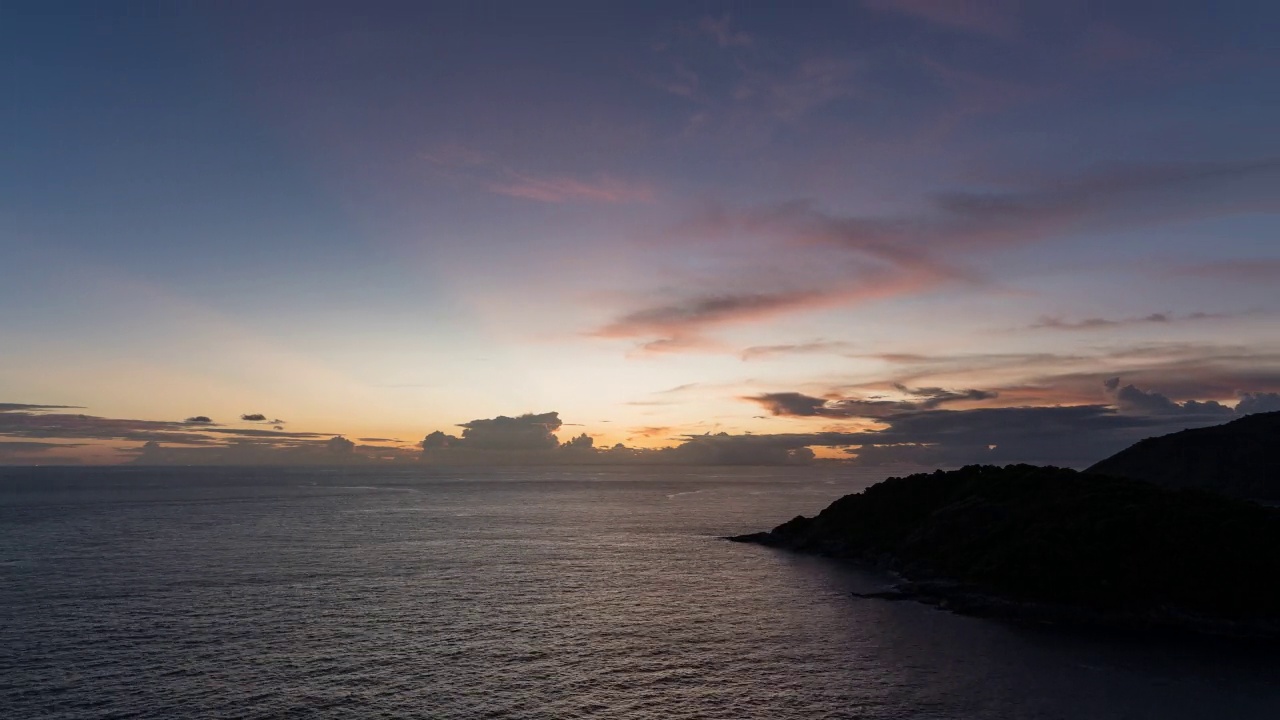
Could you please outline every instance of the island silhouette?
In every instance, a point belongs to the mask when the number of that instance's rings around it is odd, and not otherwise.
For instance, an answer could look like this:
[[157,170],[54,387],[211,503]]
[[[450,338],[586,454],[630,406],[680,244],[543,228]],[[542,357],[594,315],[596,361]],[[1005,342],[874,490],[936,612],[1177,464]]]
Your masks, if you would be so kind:
[[[727,539],[870,564],[896,574],[900,581],[893,589],[862,597],[920,600],[967,614],[1140,629],[1171,629],[1230,635],[1280,637],[1280,540],[1280,509],[1237,497],[1242,491],[1268,487],[1253,478],[1275,478],[1276,464],[1265,459],[1272,450],[1280,413],[1270,413],[1145,441],[1085,471],[1028,465],[974,466],[892,478],[837,500],[813,518],[797,517],[771,530]],[[1126,478],[1101,473],[1113,467]]]

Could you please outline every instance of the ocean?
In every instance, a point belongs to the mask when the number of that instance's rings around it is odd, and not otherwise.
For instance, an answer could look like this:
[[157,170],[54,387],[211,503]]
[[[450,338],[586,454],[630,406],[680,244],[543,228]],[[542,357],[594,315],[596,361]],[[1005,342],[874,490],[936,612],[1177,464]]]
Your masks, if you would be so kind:
[[886,576],[838,562],[720,540],[721,536],[766,529],[882,479],[884,474],[829,468],[775,469],[448,470],[421,468],[304,469],[86,468],[0,469],[0,718],[664,718],[904,718],[1274,719],[1280,717],[1280,648],[1222,640],[1129,636],[963,617],[914,603],[857,599],[850,592],[883,588]]

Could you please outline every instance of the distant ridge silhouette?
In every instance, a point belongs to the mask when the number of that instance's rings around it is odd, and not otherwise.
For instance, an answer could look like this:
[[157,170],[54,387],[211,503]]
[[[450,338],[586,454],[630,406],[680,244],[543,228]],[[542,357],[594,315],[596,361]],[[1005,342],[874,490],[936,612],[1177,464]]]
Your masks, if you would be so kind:
[[1280,503],[1280,411],[1250,415],[1222,425],[1188,430],[1143,440],[1087,469],[1088,473],[1143,480],[1171,487],[1194,487],[1242,498]]

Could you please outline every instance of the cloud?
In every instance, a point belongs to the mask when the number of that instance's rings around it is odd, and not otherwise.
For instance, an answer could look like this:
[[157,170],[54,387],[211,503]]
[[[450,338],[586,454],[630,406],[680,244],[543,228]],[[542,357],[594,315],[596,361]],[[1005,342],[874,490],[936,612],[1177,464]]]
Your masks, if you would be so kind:
[[54,443],[30,441],[5,441],[0,443],[0,448],[7,452],[12,453],[42,452],[54,449],[77,447],[83,446],[82,444],[74,443]]
[[52,459],[55,462],[63,462],[67,459],[60,457],[50,458],[49,454],[53,452],[75,448],[84,446],[80,443],[55,443],[32,441],[0,441],[0,462],[5,463],[15,462],[22,464],[34,461],[46,462]]
[[486,188],[496,194],[547,203],[561,204],[572,202],[631,203],[651,202],[654,198],[654,190],[650,185],[627,181],[605,175],[586,180],[562,176],[539,176],[510,172],[500,179],[487,183]]
[[1026,329],[1044,329],[1068,331],[1081,331],[1137,325],[1163,325],[1176,322],[1231,318],[1226,314],[1198,312],[1180,316],[1165,312],[1160,312],[1138,317],[1118,318],[1106,318],[1096,317],[1072,321],[1054,316],[1044,316]]
[[894,388],[908,397],[900,400],[836,397],[819,398],[796,392],[768,393],[742,398],[759,404],[775,416],[792,417],[819,417],[837,419],[866,418],[881,418],[905,412],[934,409],[944,404],[961,401],[976,401],[994,399],[998,393],[974,389],[956,391],[933,387],[911,389],[900,385]]
[[1076,406],[979,408],[964,410],[924,410],[897,414],[878,419],[886,426],[878,430],[757,436],[787,446],[822,446],[847,448],[856,464],[870,466],[901,464],[952,466],[979,462],[1001,464],[1016,462],[1045,463],[1082,468],[1150,435],[1220,422],[1220,419],[1190,416],[1156,417],[1120,414],[1115,408],[1097,404]]
[[658,437],[669,437],[673,432],[673,428],[668,426],[648,426],[644,427],[631,428],[627,440],[630,441],[637,439],[648,440]]
[[672,352],[717,346],[701,335],[705,330],[724,325],[759,321],[785,314],[865,302],[905,294],[938,284],[941,280],[929,272],[899,273],[881,268],[878,272],[870,270],[850,278],[841,287],[770,292],[731,293],[696,296],[672,302],[666,302],[630,312],[591,333],[596,338],[655,338],[642,345],[641,349],[650,352]]
[[[677,232],[682,238],[752,237],[789,246],[791,255],[821,256],[811,250],[816,247],[847,254],[844,260],[827,258],[824,276],[802,272],[788,283],[775,269],[761,290],[712,292],[663,300],[625,313],[591,333],[602,338],[646,338],[643,351],[674,352],[715,348],[704,333],[720,325],[759,321],[797,312],[921,294],[952,284],[990,284],[980,273],[966,268],[988,252],[1074,233],[1163,223],[1181,219],[1280,207],[1280,159],[1115,167],[1017,190],[959,191],[935,195],[927,205],[912,213],[886,216],[829,214],[802,200],[738,210],[713,207]],[[723,285],[761,287],[759,278],[726,278]],[[1063,330],[1071,324],[1050,318],[1043,324]],[[833,265],[844,269],[843,277],[830,277]],[[1092,319],[1086,326],[1105,326],[1107,319]],[[1158,313],[1143,320],[1156,323]]]
[[594,439],[586,433],[583,433],[566,441],[560,446],[562,450],[572,452],[584,452],[591,451],[594,446]]
[[[1246,346],[1180,342],[1161,342],[1099,347],[1080,346],[1078,353],[984,353],[927,355],[922,353],[898,352],[853,355],[857,360],[884,363],[892,382],[909,385],[952,386],[980,382],[999,393],[1005,404],[1088,404],[1098,401],[1098,387],[1119,374],[1138,387],[1156,388],[1174,401],[1212,399],[1225,403],[1239,391],[1264,392],[1280,391],[1280,348],[1261,342]],[[853,383],[838,388],[838,392],[880,390],[886,386],[882,378],[873,382]]]
[[860,67],[851,61],[832,58],[811,58],[800,62],[791,73],[781,76],[767,74],[747,77],[734,93],[736,100],[759,105],[760,111],[786,123],[794,123],[842,98],[854,93],[854,80]]
[[554,449],[560,444],[554,433],[563,423],[555,411],[538,414],[527,414],[516,417],[499,416],[491,419],[478,419],[459,425],[464,429],[458,446],[468,449],[483,450],[506,450],[521,451]]
[[680,445],[657,452],[656,459],[669,462],[697,465],[775,465],[806,464],[814,458],[813,452],[797,440],[789,441],[768,436],[739,435],[716,434],[686,436]]
[[1241,416],[1259,413],[1280,411],[1280,393],[1274,392],[1267,393],[1240,392],[1239,399],[1234,411]]
[[434,450],[446,448],[459,444],[459,438],[437,430],[427,435],[419,444],[424,451]]
[[1037,322],[1029,326],[1030,329],[1079,330],[1087,330],[1137,324],[1164,324],[1171,321],[1170,315],[1166,313],[1155,313],[1139,318],[1111,319],[1097,317],[1084,319],[1077,321],[1069,321],[1055,316],[1044,316]]
[[[58,413],[46,411],[57,406],[37,406],[8,403],[0,406],[8,409],[0,413],[0,438],[21,438],[25,440],[86,440],[177,445],[189,448],[201,447],[214,449],[248,441],[256,442],[267,448],[298,447],[317,443],[333,433],[297,432],[252,428],[230,428],[216,426],[202,415],[182,421],[161,421],[121,418],[109,418],[83,414]],[[176,457],[176,448],[164,447],[169,456]],[[84,444],[61,443],[62,447],[79,447]]]
[[325,446],[329,453],[340,456],[353,454],[355,447],[355,443],[341,436],[335,436],[326,441]]
[[833,216],[818,211],[808,202],[794,201],[726,218],[742,227],[779,232],[799,240],[822,241],[865,252],[898,264],[919,263],[930,252],[960,253],[1035,241],[1074,231],[1161,223],[1187,218],[1280,208],[1275,190],[1280,186],[1280,158],[1241,161],[1187,163],[1107,168],[1075,177],[1042,183],[1030,190],[954,191],[935,195],[929,205],[912,214],[896,216]]
[[704,17],[698,22],[697,29],[703,34],[711,38],[719,47],[724,48],[742,47],[747,48],[751,47],[755,41],[752,35],[734,28],[731,16],[727,14],[717,18],[709,16]]
[[603,337],[633,337],[638,335],[655,334],[679,338],[687,332],[704,326],[766,317],[799,308],[820,305],[829,299],[822,293],[813,291],[731,294],[694,297],[682,301],[655,306],[631,312],[597,331],[596,335]]
[[[815,54],[786,47],[771,47],[735,27],[728,16],[703,18],[696,26],[682,28],[672,42],[664,42],[655,48],[663,67],[649,73],[650,84],[685,101],[691,107],[683,134],[697,135],[732,148],[732,152],[768,146],[781,128],[795,128],[810,116],[838,100],[855,95],[862,65],[845,57]],[[707,52],[707,45],[729,52]]]
[[799,393],[775,393],[747,398],[764,406],[778,417],[872,418],[884,427],[869,430],[751,435],[751,441],[778,449],[820,446],[845,448],[859,465],[887,465],[903,463],[944,466],[977,463],[1029,462],[1085,467],[1141,439],[1188,428],[1217,424],[1246,414],[1280,410],[1280,393],[1241,392],[1235,409],[1213,400],[1174,401],[1162,393],[1140,389],[1113,378],[1103,386],[1113,405],[1091,404],[1050,406],[988,407],[954,410],[924,406],[930,402],[945,403],[973,392],[975,398],[984,391],[948,391],[937,388],[919,388],[913,391],[926,399],[906,408],[907,401],[895,401],[813,397]]
[[419,444],[422,450],[420,457],[423,462],[440,465],[522,465],[575,464],[621,460],[626,453],[606,456],[594,447],[595,440],[588,433],[582,433],[561,443],[554,433],[566,425],[555,411],[536,414],[526,414],[515,417],[503,416],[474,420],[458,425],[464,429],[460,438],[437,430],[427,435]]
[[260,413],[241,414],[241,420],[249,422],[266,422],[267,420],[266,416]]
[[786,355],[799,355],[837,353],[851,351],[854,346],[850,343],[839,341],[810,341],[812,342],[747,347],[741,351],[740,358],[745,361],[757,360]]
[[1104,382],[1104,388],[1113,399],[1121,412],[1151,415],[1193,415],[1213,417],[1220,417],[1232,415],[1234,411],[1230,408],[1215,401],[1202,402],[1191,400],[1179,403],[1160,393],[1140,390],[1132,384],[1121,386],[1119,378],[1111,378]]
[[980,408],[971,410],[938,410],[906,414],[887,419],[889,427],[872,435],[871,449],[864,448],[857,453],[861,464],[883,464],[891,462],[924,462],[934,464],[1033,462],[1079,467],[1089,465],[1147,436],[1221,422],[1221,417],[1188,414],[1169,416],[1126,414],[1101,404],[1057,407]]
[[168,446],[156,441],[147,442],[141,447],[122,450],[122,454],[132,456],[130,462],[139,465],[249,465],[294,466],[359,465],[373,462],[375,456],[383,461],[396,460],[407,462],[416,459],[416,454],[394,448],[377,448],[372,455],[356,451],[355,444],[339,435],[326,440],[298,441],[282,444],[278,442],[249,439],[235,439],[228,443],[209,446]]
[[191,431],[190,427],[178,422],[104,418],[82,414],[12,411],[0,412],[0,436],[42,439],[84,439],[138,441],[159,440],[197,444],[212,442],[208,435]]
[[874,11],[895,13],[908,16],[947,28],[1007,40],[1016,38],[1019,34],[1019,24],[1016,14],[1017,6],[1015,0],[863,0],[863,6]]
[[544,203],[559,204],[579,202],[618,203],[650,203],[655,198],[655,191],[651,184],[618,178],[605,173],[597,173],[586,178],[568,175],[544,174],[517,169],[485,153],[454,144],[448,144],[422,156],[445,176],[470,184],[478,185],[488,191],[496,194]]
[[1249,259],[1211,262],[1182,266],[1173,270],[1173,274],[1177,275],[1235,282],[1280,282],[1280,258],[1253,258]]
[[42,411],[58,409],[82,409],[82,406],[60,405],[34,404],[12,403],[0,403],[0,413],[24,411],[33,411],[37,412]]
[[271,430],[252,428],[204,428],[201,432],[257,438],[277,438],[281,439],[288,438],[318,438],[332,433],[314,432],[298,432],[284,431],[277,426]]

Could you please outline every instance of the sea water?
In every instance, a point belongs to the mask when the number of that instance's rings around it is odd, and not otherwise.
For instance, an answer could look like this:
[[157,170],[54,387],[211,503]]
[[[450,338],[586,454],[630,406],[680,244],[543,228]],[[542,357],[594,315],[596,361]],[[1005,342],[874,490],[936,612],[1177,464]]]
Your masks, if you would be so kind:
[[721,536],[766,529],[883,478],[884,474],[832,468],[776,469],[451,470],[416,468],[341,469],[49,468],[0,470],[0,718],[805,718],[1280,718],[1280,652],[1263,644],[1126,636],[957,616],[925,605],[854,598],[850,592],[882,589],[888,578],[847,564],[720,540]]

